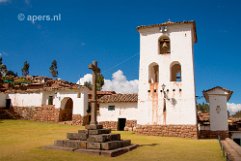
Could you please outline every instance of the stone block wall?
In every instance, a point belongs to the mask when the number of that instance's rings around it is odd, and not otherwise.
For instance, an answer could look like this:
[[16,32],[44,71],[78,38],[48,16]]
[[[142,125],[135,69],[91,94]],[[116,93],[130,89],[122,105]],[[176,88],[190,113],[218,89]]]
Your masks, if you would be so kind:
[[229,137],[229,132],[227,131],[216,131],[204,130],[200,130],[199,133],[199,138],[202,139],[218,139],[216,138],[220,137],[220,139],[224,139]]
[[112,129],[113,130],[117,130],[118,123],[116,122],[118,121],[102,121],[98,123],[102,125],[103,125],[104,128]]
[[190,138],[197,139],[198,137],[198,130],[196,125],[137,125],[134,131],[138,134],[148,135],[157,136],[175,137]]
[[59,118],[59,109],[55,109],[54,106],[50,105],[46,105],[48,106],[38,107],[13,107],[11,108],[11,112],[13,112],[17,115],[19,115],[21,119],[30,120],[46,121],[53,122],[58,122]]
[[[102,121],[98,123],[101,124],[102,124],[104,128],[109,128],[113,130],[117,130],[118,125],[118,121]],[[128,130],[132,131],[133,130],[129,130],[132,129],[137,125],[137,121],[135,120],[126,120],[125,129]]]
[[79,114],[73,114],[72,117],[72,125],[82,125],[83,121],[83,119],[81,115]]

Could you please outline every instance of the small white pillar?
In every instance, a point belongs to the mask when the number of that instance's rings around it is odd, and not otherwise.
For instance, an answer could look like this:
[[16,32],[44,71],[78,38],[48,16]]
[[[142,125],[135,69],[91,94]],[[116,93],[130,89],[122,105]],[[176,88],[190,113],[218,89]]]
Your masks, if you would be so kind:
[[203,94],[206,100],[209,104],[210,122],[210,130],[213,131],[228,131],[228,123],[227,104],[227,100],[228,102],[230,98],[233,92],[233,91],[228,90],[219,86],[218,86],[211,89],[203,91]]

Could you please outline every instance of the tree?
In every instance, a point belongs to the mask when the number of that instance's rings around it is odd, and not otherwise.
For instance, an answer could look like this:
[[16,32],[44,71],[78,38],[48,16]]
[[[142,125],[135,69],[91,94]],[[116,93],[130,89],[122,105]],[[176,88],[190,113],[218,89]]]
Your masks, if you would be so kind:
[[198,104],[197,105],[197,110],[203,112],[209,112],[209,105],[205,103],[201,103],[203,104],[200,103]]
[[57,78],[58,76],[57,62],[56,60],[53,60],[49,69],[51,74],[52,74],[52,77]]
[[96,84],[97,86],[96,85],[97,91],[100,91],[101,90],[103,85],[104,85],[104,77],[100,72],[97,76]]
[[2,76],[6,76],[7,72],[7,67],[4,63],[3,65],[3,59],[1,55],[0,57],[0,79]]
[[5,77],[7,73],[8,69],[7,71],[7,66],[3,64],[0,64],[0,70],[1,76]]
[[85,83],[84,81],[84,86],[85,86],[90,90],[92,90],[92,83],[90,81],[86,81]]
[[9,70],[6,75],[16,77],[18,77],[18,74],[16,73],[13,72],[15,71]]
[[29,73],[29,70],[30,64],[26,61],[25,60],[22,70],[22,74],[25,78]]

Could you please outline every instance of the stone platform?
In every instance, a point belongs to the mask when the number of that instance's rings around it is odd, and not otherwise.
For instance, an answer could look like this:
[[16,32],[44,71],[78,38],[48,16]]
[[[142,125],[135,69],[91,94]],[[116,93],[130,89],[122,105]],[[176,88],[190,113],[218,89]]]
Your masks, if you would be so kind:
[[44,147],[47,149],[53,149],[70,151],[83,153],[88,153],[107,156],[114,157],[135,149],[138,146],[134,144],[131,144],[131,140],[121,140],[121,138],[120,134],[111,134],[111,129],[103,129],[103,125],[87,125],[85,130],[79,130],[78,133],[67,133],[67,139],[65,140],[56,140],[53,145]]

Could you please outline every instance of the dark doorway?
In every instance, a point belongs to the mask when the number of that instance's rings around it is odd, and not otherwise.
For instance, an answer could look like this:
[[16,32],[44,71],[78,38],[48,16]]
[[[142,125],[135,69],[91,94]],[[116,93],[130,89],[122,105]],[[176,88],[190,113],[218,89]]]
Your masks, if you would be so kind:
[[73,106],[73,102],[71,98],[65,98],[61,101],[61,105],[59,117],[59,121],[70,121],[72,120]]
[[118,123],[117,127],[118,125],[117,130],[119,131],[123,131],[126,123],[126,118],[118,118]]
[[240,139],[238,138],[234,138],[233,141],[239,145],[241,145],[240,143]]
[[49,96],[48,99],[48,105],[53,105],[53,96]]
[[6,109],[10,109],[11,105],[11,99],[6,99]]

